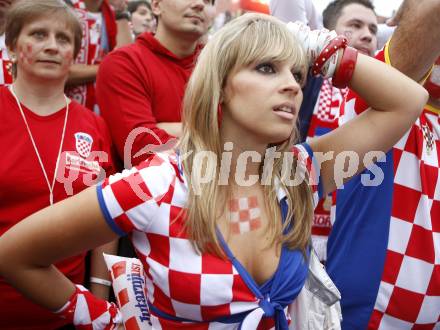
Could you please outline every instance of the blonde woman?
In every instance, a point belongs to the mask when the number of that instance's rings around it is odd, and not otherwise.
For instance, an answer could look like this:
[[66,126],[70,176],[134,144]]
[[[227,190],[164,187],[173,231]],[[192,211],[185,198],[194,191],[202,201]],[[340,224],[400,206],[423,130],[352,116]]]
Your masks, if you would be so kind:
[[[226,25],[211,39],[203,50],[188,85],[184,101],[184,132],[178,149],[172,154],[158,154],[134,168],[112,177],[103,184],[33,215],[12,229],[0,239],[0,273],[28,297],[67,318],[75,316],[76,325],[90,322],[87,306],[101,306],[101,313],[93,312],[106,329],[121,319],[115,306],[102,303],[82,288],[77,287],[50,265],[58,259],[115,239],[128,233],[146,272],[149,305],[154,328],[217,329],[241,328],[246,329],[288,329],[287,306],[295,300],[306,280],[312,212],[317,196],[334,190],[344,175],[338,175],[338,156],[348,150],[362,160],[371,151],[386,151],[395,143],[417,117],[428,96],[424,89],[394,69],[345,47],[344,40],[327,31],[311,32],[304,26],[292,25],[288,27],[276,19],[265,15],[247,14]],[[333,75],[342,84],[349,84],[372,108],[339,130],[305,144],[292,147],[296,139],[296,119],[302,100],[301,85],[309,65],[327,76]],[[321,153],[327,155],[320,167],[316,159]]]

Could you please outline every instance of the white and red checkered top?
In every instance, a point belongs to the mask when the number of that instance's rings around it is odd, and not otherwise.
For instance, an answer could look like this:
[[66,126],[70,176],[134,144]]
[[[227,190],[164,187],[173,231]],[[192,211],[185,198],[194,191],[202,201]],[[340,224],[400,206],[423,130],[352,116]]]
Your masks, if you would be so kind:
[[[338,190],[336,217],[330,238],[328,248],[327,270],[342,294],[343,319],[355,329],[440,329],[440,114],[440,109],[426,106],[419,118],[387,155],[374,166],[376,173],[382,176],[382,184],[370,186],[362,185],[360,176],[354,179],[342,190]],[[369,107],[350,90],[343,108],[342,123],[351,120]],[[386,48],[375,57],[389,64],[389,56]],[[371,171],[362,175],[372,175]]]
[[[187,199],[188,187],[180,167],[178,155],[157,154],[139,165],[139,166],[110,177],[97,189],[98,197],[105,218],[114,231],[121,235],[128,233],[138,256],[144,266],[148,299],[152,316],[151,321],[155,329],[168,329],[181,328],[183,322],[186,329],[224,329],[239,325],[244,315],[254,312],[253,317],[261,310],[262,299],[255,294],[255,289],[249,283],[249,274],[231,261],[227,247],[224,252],[229,255],[226,260],[208,253],[197,253],[184,230],[184,216]],[[271,282],[275,277],[277,282],[282,282],[277,274],[281,272],[288,273],[287,278],[302,288],[303,282],[296,281],[296,269],[290,262],[284,267],[281,262],[274,277],[256,290],[263,292],[265,287],[272,288]],[[312,171],[312,151],[307,144],[294,147],[294,151],[307,173]],[[282,313],[285,320],[289,318],[286,307],[294,300],[295,296],[282,298],[283,302],[276,306],[276,314]],[[259,322],[258,329],[270,329],[274,327],[274,318],[268,317]],[[277,196],[280,202],[287,199],[285,191],[279,187]],[[307,273],[307,267],[301,254],[300,268],[305,266],[304,279]],[[315,202],[318,198],[318,185],[313,185]],[[268,303],[276,303],[271,299],[267,299]],[[278,294],[285,295],[282,289]]]

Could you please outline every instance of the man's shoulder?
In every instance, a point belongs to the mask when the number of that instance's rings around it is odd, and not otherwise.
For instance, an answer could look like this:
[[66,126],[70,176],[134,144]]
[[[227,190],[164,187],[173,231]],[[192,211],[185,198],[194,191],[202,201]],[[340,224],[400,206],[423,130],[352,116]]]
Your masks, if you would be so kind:
[[121,57],[136,58],[143,58],[146,56],[154,56],[153,52],[147,44],[137,39],[134,43],[127,45],[121,47],[114,50],[110,53],[108,54],[106,58],[109,58],[113,59]]
[[143,72],[149,71],[147,63],[151,63],[156,55],[144,44],[137,42],[118,48],[106,55],[100,67],[100,71],[104,71],[110,74],[119,74],[115,72],[139,72],[140,70]]

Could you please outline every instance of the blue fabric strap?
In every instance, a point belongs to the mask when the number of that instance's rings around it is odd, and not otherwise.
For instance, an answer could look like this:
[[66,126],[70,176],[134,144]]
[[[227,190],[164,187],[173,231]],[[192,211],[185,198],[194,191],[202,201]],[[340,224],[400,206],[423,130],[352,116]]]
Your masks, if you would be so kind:
[[[302,252],[298,250],[291,250],[284,246],[282,248],[279,264],[274,276],[260,288],[240,262],[234,256],[225,241],[219,230],[217,230],[217,236],[222,247],[226,254],[237,270],[248,287],[259,300],[259,306],[264,312],[264,317],[272,317],[275,321],[275,328],[278,330],[288,330],[288,323],[284,312],[284,308],[294,301],[304,285],[308,272],[308,265],[303,256]],[[283,222],[286,218],[288,209],[287,200],[285,197],[280,203]]]

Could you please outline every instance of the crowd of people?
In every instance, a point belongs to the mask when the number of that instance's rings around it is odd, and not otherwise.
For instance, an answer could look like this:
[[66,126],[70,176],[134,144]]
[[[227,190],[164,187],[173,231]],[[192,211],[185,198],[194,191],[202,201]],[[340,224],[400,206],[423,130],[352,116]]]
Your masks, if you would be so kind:
[[[320,15],[311,1],[270,0],[271,15],[247,13],[234,18],[217,30],[212,27],[218,14],[215,0],[0,0],[0,143],[6,149],[0,167],[0,329],[116,329],[123,322],[102,253],[137,256],[145,271],[148,306],[152,329],[436,329],[440,327],[440,38],[440,2],[428,0],[404,0],[389,22],[391,34],[383,47],[377,46],[382,29],[371,0],[333,0]],[[312,264],[316,253],[330,277],[318,278]],[[336,299],[328,299],[327,287],[334,287]],[[313,298],[324,304],[318,308]]]

